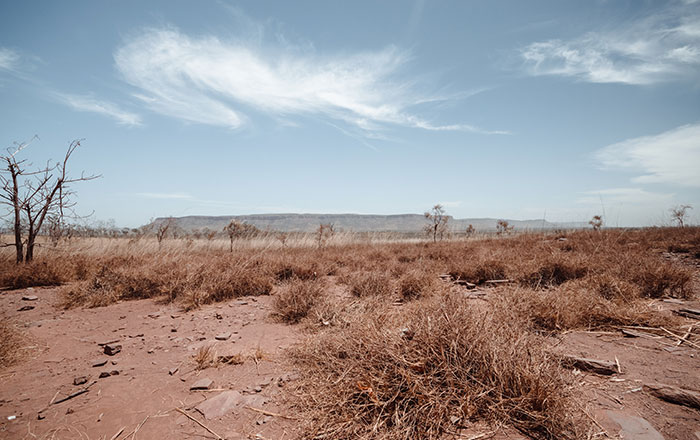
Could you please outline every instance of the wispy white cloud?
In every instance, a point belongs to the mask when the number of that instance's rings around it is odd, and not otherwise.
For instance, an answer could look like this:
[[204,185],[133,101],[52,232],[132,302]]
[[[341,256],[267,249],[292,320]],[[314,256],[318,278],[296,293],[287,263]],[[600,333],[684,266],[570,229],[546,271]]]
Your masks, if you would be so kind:
[[674,194],[670,193],[664,193],[652,192],[639,188],[612,188],[593,191],[582,192],[583,196],[578,199],[577,203],[586,205],[615,204],[628,204],[632,205],[647,204],[652,204],[654,205],[661,204],[665,206],[672,202]]
[[697,80],[700,69],[700,12],[697,7],[672,3],[666,10],[646,18],[616,26],[614,29],[588,33],[576,39],[565,41],[556,39],[533,43],[521,49],[521,55],[531,75],[556,75],[576,78],[592,83],[620,83],[641,85],[688,78]]
[[186,193],[158,193],[147,192],[143,193],[137,193],[133,195],[143,198],[152,199],[175,200],[191,200],[195,198],[191,195]]
[[18,53],[8,48],[0,47],[0,70],[15,70],[18,66],[20,59],[20,57]]
[[630,139],[605,147],[597,152],[595,156],[604,168],[627,170],[641,174],[631,180],[637,183],[663,183],[700,188],[700,123],[680,127],[654,136],[647,136]]
[[112,103],[96,99],[91,96],[76,95],[61,93],[55,93],[56,98],[61,102],[70,107],[76,110],[81,111],[97,113],[114,119],[119,125],[137,126],[142,124],[141,118],[138,114],[124,110]]
[[274,47],[245,40],[224,41],[215,37],[190,37],[173,28],[150,29],[128,40],[115,53],[116,66],[126,81],[141,90],[135,96],[156,112],[193,122],[233,128],[243,126],[253,111],[278,119],[296,116],[309,116],[338,121],[366,133],[379,131],[393,125],[431,130],[458,130],[497,135],[503,132],[483,130],[468,124],[436,124],[409,112],[407,107],[432,99],[415,91],[415,83],[399,78],[410,58],[410,54],[392,46],[380,50],[327,56],[319,55],[311,48],[295,48],[287,41]]

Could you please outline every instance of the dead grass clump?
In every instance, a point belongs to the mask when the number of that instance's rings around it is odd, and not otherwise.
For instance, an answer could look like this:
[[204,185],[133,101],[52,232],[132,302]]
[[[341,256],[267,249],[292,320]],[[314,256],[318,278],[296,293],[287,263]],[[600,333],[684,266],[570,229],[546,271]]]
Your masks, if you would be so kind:
[[361,298],[371,296],[387,296],[393,293],[393,281],[390,275],[385,272],[379,271],[370,271],[366,272],[358,272],[350,274],[347,278],[347,282],[353,295]]
[[543,264],[535,271],[525,276],[521,279],[521,283],[532,288],[538,288],[556,286],[560,285],[570,280],[578,279],[584,277],[588,271],[587,267],[575,265],[564,261],[548,261]]
[[596,292],[602,297],[608,300],[619,300],[632,301],[640,297],[640,288],[634,284],[608,273],[603,273],[594,275],[584,278],[584,285]]
[[195,370],[202,370],[216,365],[216,358],[213,345],[206,345],[201,347],[194,356],[193,354],[193,359],[195,363]]
[[478,285],[490,280],[497,280],[507,278],[507,268],[500,260],[489,259],[475,264],[463,264],[456,268],[449,271],[449,273],[453,279],[467,281]]
[[2,320],[0,323],[0,347],[0,368],[4,368],[13,365],[22,357],[20,350],[23,339],[22,335],[14,325],[8,321]]
[[656,261],[652,262],[650,260],[647,264],[642,265],[633,277],[633,281],[638,285],[641,290],[640,294],[644,297],[657,298],[667,295],[669,296],[683,298],[691,298],[693,295],[691,284],[692,278],[692,274],[691,270],[673,264],[667,263],[660,264]]
[[603,298],[600,294],[589,288],[582,282],[577,281],[562,286],[556,289],[542,290],[521,289],[505,292],[499,296],[496,307],[511,310],[528,320],[535,329],[555,332],[567,330],[584,329],[611,329],[627,325],[657,326],[664,325],[672,325],[675,318],[655,312],[643,301],[610,300]]
[[455,295],[416,302],[392,314],[385,309],[356,316],[354,322],[341,331],[330,331],[315,335],[297,349],[292,356],[302,372],[299,406],[307,412],[307,433],[310,438],[406,440],[411,439],[439,439],[459,426],[478,420],[508,423],[536,438],[581,439],[578,422],[573,419],[559,364],[545,352],[541,339],[526,331],[524,324],[513,316],[496,315],[485,309],[473,307]]
[[403,275],[399,281],[398,286],[399,293],[404,300],[411,300],[423,297],[431,293],[438,288],[438,284],[436,276],[427,272],[419,270],[412,270]]
[[274,302],[275,315],[285,322],[292,324],[297,323],[308,315],[311,310],[323,293],[322,284],[318,281],[313,280],[309,281],[299,280],[293,280],[285,286],[275,295]]
[[29,287],[50,286],[56,286],[64,283],[64,277],[59,267],[52,261],[35,261],[28,264],[8,264],[3,268],[2,275],[0,275],[0,288],[11,290],[14,289],[20,289]]
[[298,266],[294,264],[286,264],[281,268],[276,271],[275,276],[278,281],[284,281],[292,279],[309,280],[315,279],[318,277],[318,273],[315,267],[306,267]]
[[104,265],[90,280],[65,287],[62,293],[62,304],[64,308],[70,308],[82,305],[89,307],[96,307],[105,306],[118,301],[128,299],[138,299],[149,298],[161,295],[161,283],[151,277],[149,273],[133,268],[126,269],[117,269]]

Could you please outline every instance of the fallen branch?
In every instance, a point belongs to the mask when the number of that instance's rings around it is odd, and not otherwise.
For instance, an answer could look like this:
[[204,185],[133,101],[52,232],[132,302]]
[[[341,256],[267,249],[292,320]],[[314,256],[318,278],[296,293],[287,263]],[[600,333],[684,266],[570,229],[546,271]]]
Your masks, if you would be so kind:
[[123,432],[126,427],[124,425],[118,432],[112,436],[110,440],[116,440]]
[[577,368],[583,371],[588,371],[603,375],[611,375],[618,372],[618,365],[615,363],[602,360],[582,358],[569,355],[565,355],[560,357],[562,365],[569,368]]
[[692,309],[680,309],[678,310],[673,310],[673,314],[674,313],[681,316],[693,319],[700,320],[700,310]]
[[269,416],[278,417],[291,420],[297,420],[293,417],[284,415],[272,412],[257,408],[251,407],[246,405],[244,408]]
[[130,437],[135,438],[136,434],[149,418],[151,416],[146,416],[146,417],[130,434],[125,437],[125,440],[129,438]]
[[98,381],[94,381],[88,385],[84,388],[65,397],[55,401],[54,400],[52,404],[58,404],[71,399],[89,391],[89,388],[96,383]]
[[692,342],[687,340],[680,336],[668,330],[663,327],[660,327],[661,329],[662,330],[679,340],[685,342],[686,342],[696,348],[700,349],[700,346]]
[[190,415],[180,408],[175,408],[175,410],[186,416],[188,418],[193,421],[213,435],[218,439],[216,440],[224,440],[224,438],[217,434],[205,425]]
[[644,384],[643,389],[652,395],[668,402],[693,408],[700,409],[700,393],[680,388],[675,386],[662,384]]

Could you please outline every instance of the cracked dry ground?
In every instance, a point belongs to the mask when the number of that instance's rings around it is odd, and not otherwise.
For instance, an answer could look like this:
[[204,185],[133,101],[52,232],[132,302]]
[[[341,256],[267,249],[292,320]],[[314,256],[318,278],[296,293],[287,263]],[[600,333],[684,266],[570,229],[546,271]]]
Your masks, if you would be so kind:
[[[58,288],[35,288],[0,293],[0,317],[20,324],[28,334],[22,362],[0,371],[0,439],[123,439],[135,432],[134,438],[157,439],[223,438],[230,439],[300,439],[297,420],[293,411],[287,403],[296,375],[287,358],[285,350],[303,338],[302,327],[282,324],[270,318],[272,297],[241,298],[184,313],[177,305],[151,300],[127,301],[100,308],[63,311],[58,307]],[[662,383],[700,391],[700,340],[696,326],[687,343],[679,344],[671,336],[656,335],[628,338],[617,332],[567,332],[552,339],[552,349],[560,353],[619,362],[622,372],[609,377],[573,370],[570,383],[581,407],[594,423],[600,438],[700,440],[700,410],[661,401],[641,389],[645,383]],[[217,356],[241,355],[241,364],[226,364],[197,371],[193,357],[203,346],[212,345]],[[523,439],[517,431],[506,427],[495,432],[480,424],[465,427],[458,438]],[[650,300],[649,306],[666,312],[684,307],[699,308],[698,301]],[[489,296],[498,294],[500,288],[493,288],[472,297],[471,301],[487,305]],[[113,356],[104,355],[103,343],[121,344],[121,351]],[[214,381],[209,390],[191,390],[192,385],[205,378]],[[60,403],[48,405],[93,384],[87,392]],[[87,375],[87,383],[75,386],[73,380]],[[33,302],[21,299],[27,295],[38,297]],[[119,372],[100,379],[100,373]],[[17,310],[28,305],[35,308],[24,311]],[[687,320],[688,326],[699,321]]]

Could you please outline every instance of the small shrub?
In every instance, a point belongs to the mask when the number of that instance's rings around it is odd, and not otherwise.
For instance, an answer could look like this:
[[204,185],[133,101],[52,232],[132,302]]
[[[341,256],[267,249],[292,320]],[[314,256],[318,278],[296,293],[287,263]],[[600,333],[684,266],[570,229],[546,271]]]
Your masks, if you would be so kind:
[[296,323],[307,316],[322,294],[322,286],[320,282],[316,281],[293,280],[289,284],[285,286],[275,295],[274,304],[275,315],[284,321],[291,324]]

